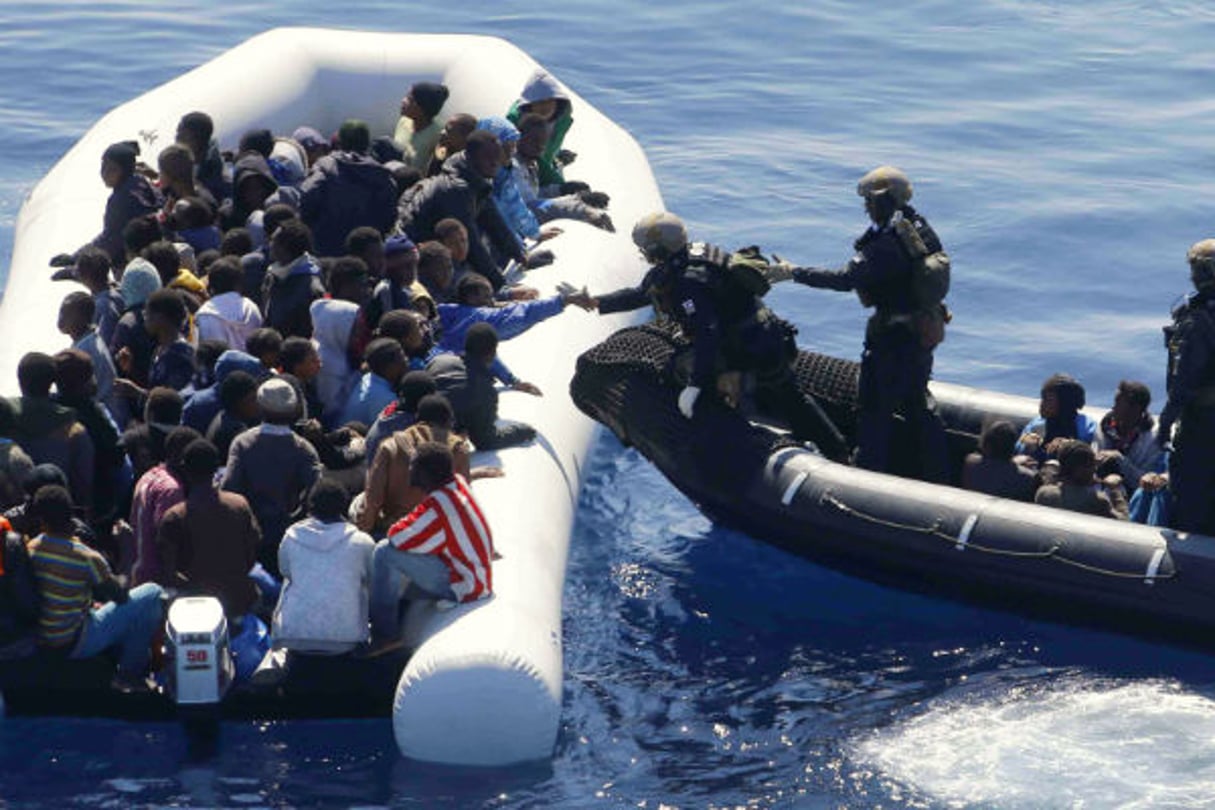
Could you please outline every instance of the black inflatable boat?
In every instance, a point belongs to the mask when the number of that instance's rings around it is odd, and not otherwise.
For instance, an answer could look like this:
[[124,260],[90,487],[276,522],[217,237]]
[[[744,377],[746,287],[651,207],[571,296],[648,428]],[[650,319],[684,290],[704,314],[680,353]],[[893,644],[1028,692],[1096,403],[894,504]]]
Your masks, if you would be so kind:
[[[790,440],[784,432],[756,423],[712,397],[701,397],[692,420],[684,419],[677,410],[679,356],[689,348],[673,329],[660,323],[622,330],[580,356],[570,392],[577,406],[639,451],[712,519],[809,559],[884,584],[1006,608],[1027,614],[1209,648],[1215,645],[1215,538],[1088,516],[859,469],[829,461]],[[932,390],[946,424],[957,470],[964,455],[975,449],[983,424],[997,417],[1021,426],[1037,414],[1036,400],[934,382]],[[800,386],[814,394],[839,427],[852,439],[858,363],[803,352],[795,367]]]

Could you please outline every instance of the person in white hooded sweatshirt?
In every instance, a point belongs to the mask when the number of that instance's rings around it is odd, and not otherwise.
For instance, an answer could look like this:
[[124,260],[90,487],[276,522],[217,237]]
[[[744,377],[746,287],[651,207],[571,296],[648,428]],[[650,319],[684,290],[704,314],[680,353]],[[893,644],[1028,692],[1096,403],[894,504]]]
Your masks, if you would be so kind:
[[199,340],[218,340],[223,342],[231,349],[245,352],[247,337],[262,326],[262,316],[256,304],[243,295],[244,271],[236,257],[223,257],[213,262],[209,269],[207,280],[210,297],[194,315]]
[[351,651],[369,640],[369,592],[373,573],[372,562],[375,545],[371,538],[345,519],[350,497],[340,484],[322,478],[313,488],[309,497],[309,517],[290,526],[279,549],[279,566],[284,579],[282,590],[273,615],[271,635],[274,647],[305,653],[339,655]]
[[325,298],[313,302],[309,308],[313,326],[313,339],[316,344],[321,362],[321,368],[316,378],[317,393],[323,407],[322,421],[326,427],[332,429],[338,427],[338,420],[351,390],[359,377],[358,369],[351,367],[348,353],[350,340],[359,312],[359,305],[348,301]]

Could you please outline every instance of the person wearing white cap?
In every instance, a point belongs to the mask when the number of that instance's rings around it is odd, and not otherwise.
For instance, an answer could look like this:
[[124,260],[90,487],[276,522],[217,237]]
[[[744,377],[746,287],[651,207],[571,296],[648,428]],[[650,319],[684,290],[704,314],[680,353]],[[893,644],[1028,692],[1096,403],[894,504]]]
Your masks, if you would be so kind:
[[259,386],[257,399],[264,423],[237,436],[232,442],[221,489],[244,495],[251,505],[262,529],[262,543],[258,556],[264,567],[278,576],[277,549],[285,530],[299,511],[308,492],[320,477],[322,465],[316,452],[308,442],[294,433],[291,426],[300,414],[300,401],[294,387],[283,379],[271,378]]

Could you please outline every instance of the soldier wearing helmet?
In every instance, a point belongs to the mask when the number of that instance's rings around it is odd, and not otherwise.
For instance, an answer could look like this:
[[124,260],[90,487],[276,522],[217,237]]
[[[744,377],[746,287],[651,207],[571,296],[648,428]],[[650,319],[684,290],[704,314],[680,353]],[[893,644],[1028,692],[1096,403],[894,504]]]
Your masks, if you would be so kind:
[[[792,279],[812,287],[841,291],[856,290],[863,306],[875,309],[867,325],[861,364],[856,464],[867,469],[883,471],[890,469],[897,415],[901,414],[918,436],[917,454],[922,478],[944,482],[948,476],[948,453],[944,429],[927,388],[933,361],[933,348],[943,335],[943,322],[934,343],[927,335],[921,318],[925,304],[916,280],[917,263],[932,257],[945,257],[939,238],[926,220],[910,206],[913,190],[908,176],[893,166],[881,166],[862,176],[856,188],[872,224],[855,243],[856,254],[842,269],[793,268]],[[939,300],[932,306],[947,314]]]
[[652,267],[639,285],[592,298],[590,302],[602,314],[629,311],[651,304],[659,314],[675,321],[694,346],[691,379],[678,396],[678,408],[689,420],[703,389],[715,390],[718,371],[755,371],[757,398],[789,423],[796,438],[812,441],[829,457],[843,459],[848,449],[842,436],[814,399],[800,391],[790,365],[796,354],[794,328],[771,313],[757,293],[732,286],[728,280],[730,253],[712,245],[689,244],[686,227],[678,217],[663,211],[644,216],[633,228],[633,240]]
[[1169,463],[1170,488],[1174,496],[1173,528],[1215,535],[1215,423],[1215,239],[1205,239],[1193,245],[1187,253],[1195,292],[1173,311],[1173,323],[1164,329],[1168,360],[1167,382],[1168,400],[1160,415],[1158,440],[1168,444],[1175,423],[1179,423]]

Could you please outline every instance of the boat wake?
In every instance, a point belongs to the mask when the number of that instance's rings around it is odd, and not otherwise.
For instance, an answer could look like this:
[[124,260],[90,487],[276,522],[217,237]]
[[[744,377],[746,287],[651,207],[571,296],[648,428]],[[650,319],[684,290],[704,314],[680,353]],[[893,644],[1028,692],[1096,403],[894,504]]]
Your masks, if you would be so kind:
[[947,694],[930,702],[924,712],[867,737],[858,743],[853,756],[928,801],[940,801],[952,806],[1067,807],[1215,807],[1215,700],[1168,680],[1112,681],[1076,676],[1014,687],[968,693],[960,698]]

